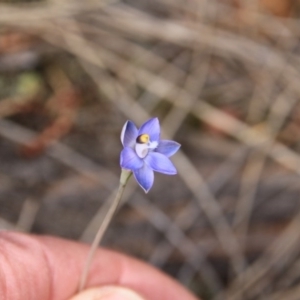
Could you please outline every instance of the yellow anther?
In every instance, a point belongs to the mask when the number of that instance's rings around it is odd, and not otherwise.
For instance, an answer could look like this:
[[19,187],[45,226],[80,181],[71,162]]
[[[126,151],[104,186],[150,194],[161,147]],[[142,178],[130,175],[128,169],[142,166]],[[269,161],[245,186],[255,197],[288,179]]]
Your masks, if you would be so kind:
[[142,134],[140,135],[136,138],[136,142],[140,144],[147,144],[149,142],[150,138],[148,134]]

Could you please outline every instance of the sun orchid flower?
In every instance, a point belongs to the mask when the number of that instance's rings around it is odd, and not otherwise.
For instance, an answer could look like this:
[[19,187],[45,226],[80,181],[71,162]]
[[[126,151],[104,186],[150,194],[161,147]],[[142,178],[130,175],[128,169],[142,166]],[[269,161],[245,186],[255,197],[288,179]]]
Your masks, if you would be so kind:
[[169,175],[173,175],[177,174],[177,170],[169,158],[171,156],[177,152],[180,147],[180,144],[174,141],[168,140],[160,140],[160,127],[158,118],[152,118],[146,122],[138,129],[132,121],[127,121],[124,125],[121,134],[121,141],[124,147],[120,156],[120,162],[121,168],[132,171],[136,180],[146,193],[149,191],[153,184],[154,180],[154,171]]

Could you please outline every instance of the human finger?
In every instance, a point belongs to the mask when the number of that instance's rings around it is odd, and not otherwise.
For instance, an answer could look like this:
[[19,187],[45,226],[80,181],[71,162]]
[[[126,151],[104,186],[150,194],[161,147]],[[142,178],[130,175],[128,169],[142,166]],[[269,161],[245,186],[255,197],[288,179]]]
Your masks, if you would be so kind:
[[[76,294],[81,273],[89,250],[89,246],[75,242],[53,237],[36,236],[10,232],[0,232],[0,291],[1,299],[16,300],[26,299],[39,300],[67,300]],[[147,300],[167,299],[178,300],[194,300],[198,299],[174,280],[151,266],[123,254],[101,248],[97,252],[91,268],[87,282],[87,288],[111,285],[126,287],[135,291]]]

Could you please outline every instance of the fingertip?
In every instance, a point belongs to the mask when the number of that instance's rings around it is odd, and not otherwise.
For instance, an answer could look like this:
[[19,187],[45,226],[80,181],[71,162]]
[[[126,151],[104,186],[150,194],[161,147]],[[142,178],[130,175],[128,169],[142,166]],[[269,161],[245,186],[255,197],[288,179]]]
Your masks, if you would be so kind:
[[146,299],[142,297],[134,291],[130,289],[118,286],[103,286],[103,287],[88,289],[80,293],[69,299],[70,300],[146,300]]

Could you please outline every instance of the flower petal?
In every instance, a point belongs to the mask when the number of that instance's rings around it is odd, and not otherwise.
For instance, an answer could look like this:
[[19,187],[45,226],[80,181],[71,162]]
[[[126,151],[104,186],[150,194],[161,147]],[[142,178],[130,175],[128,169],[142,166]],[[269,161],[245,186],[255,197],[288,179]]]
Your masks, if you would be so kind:
[[154,180],[154,173],[152,169],[146,164],[143,164],[145,165],[141,168],[134,171],[133,171],[135,178],[140,186],[141,186],[146,193],[149,191],[153,184]]
[[160,153],[156,152],[150,152],[145,158],[144,160],[154,171],[169,175],[172,175],[177,174],[177,171],[175,167],[168,157]]
[[159,143],[159,144],[155,150],[155,151],[160,153],[168,157],[169,157],[175,154],[179,149],[181,145],[178,143],[174,141],[168,140],[161,140]]
[[125,147],[121,152],[120,159],[120,164],[121,168],[122,168],[134,171],[135,170],[141,168],[143,165],[144,164],[142,159],[138,157],[134,150],[133,149],[129,147]]
[[150,137],[150,141],[152,142],[157,141],[158,143],[160,136],[160,127],[158,118],[152,118],[143,124],[140,128],[138,132],[138,135],[144,134],[148,134]]
[[122,129],[121,136],[121,141],[124,147],[134,147],[135,141],[138,135],[138,130],[134,123],[131,121],[127,121],[124,125]]

